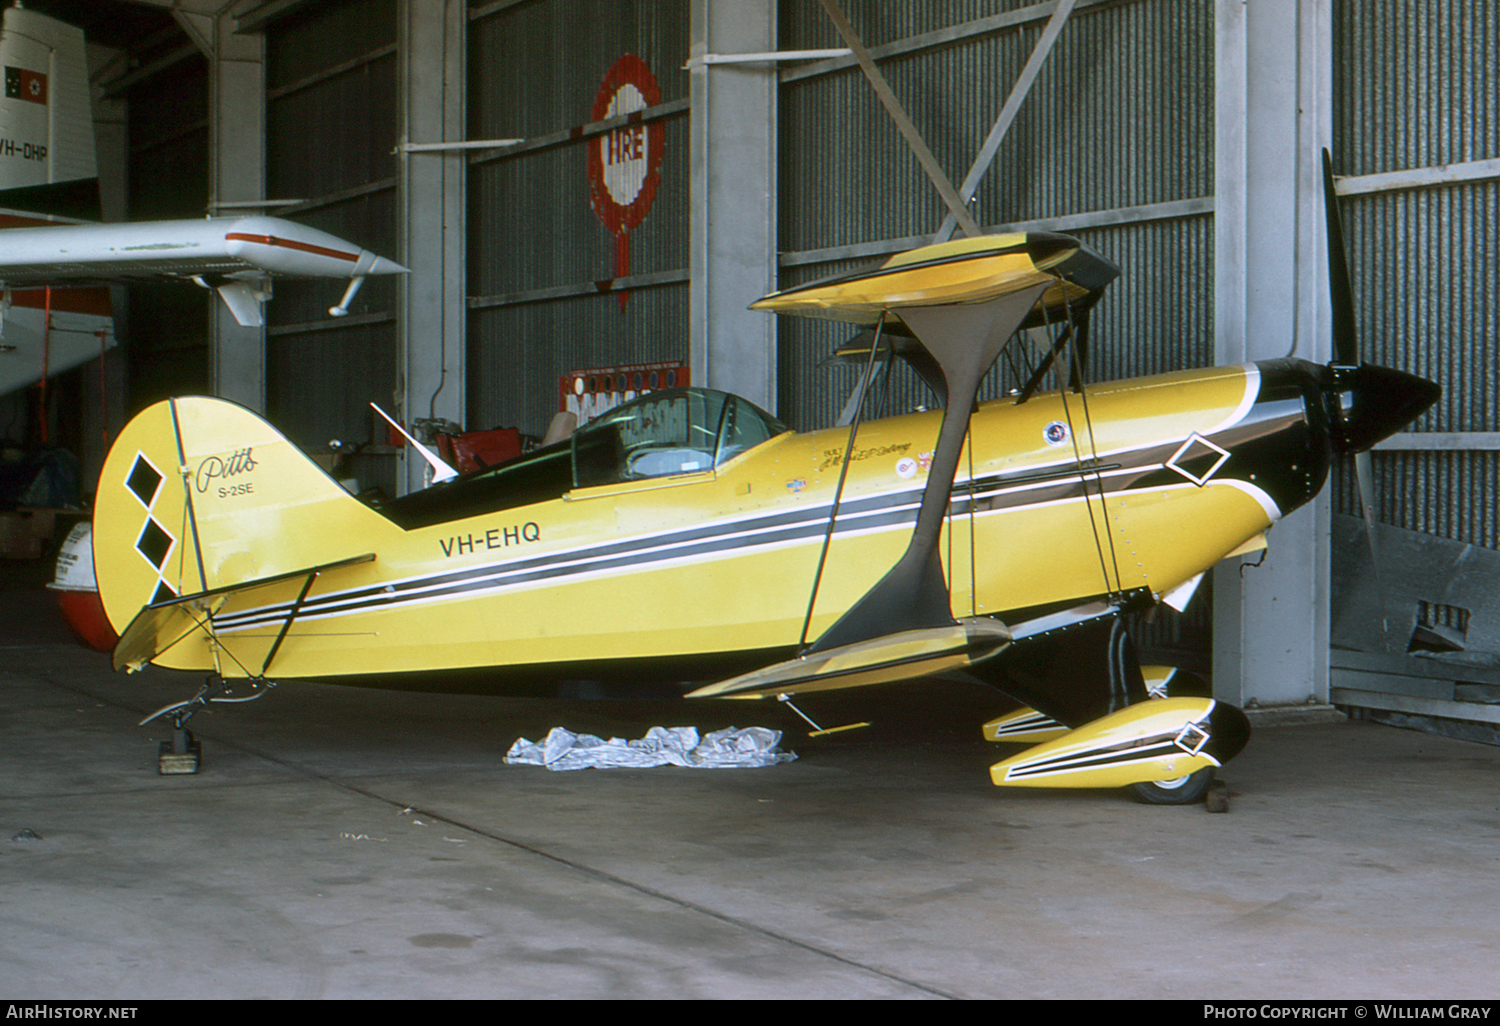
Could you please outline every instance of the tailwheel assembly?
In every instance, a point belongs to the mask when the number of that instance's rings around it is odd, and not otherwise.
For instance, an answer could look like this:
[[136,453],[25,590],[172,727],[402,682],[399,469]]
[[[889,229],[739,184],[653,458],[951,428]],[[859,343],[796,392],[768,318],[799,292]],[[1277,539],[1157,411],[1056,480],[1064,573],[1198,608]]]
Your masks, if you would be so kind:
[[171,739],[161,741],[159,746],[158,769],[160,775],[196,774],[201,767],[201,744],[185,725],[185,716],[181,722],[175,721]]
[[[141,720],[138,727],[163,717],[170,717],[172,724],[172,738],[160,742],[158,752],[158,771],[160,775],[190,775],[200,772],[202,759],[202,744],[187,727],[188,720],[211,702],[239,703],[257,700],[275,687],[275,682],[260,677],[228,681],[217,675],[210,675],[200,689],[191,699],[165,706]],[[250,695],[235,696],[232,689],[237,686],[249,686]]]

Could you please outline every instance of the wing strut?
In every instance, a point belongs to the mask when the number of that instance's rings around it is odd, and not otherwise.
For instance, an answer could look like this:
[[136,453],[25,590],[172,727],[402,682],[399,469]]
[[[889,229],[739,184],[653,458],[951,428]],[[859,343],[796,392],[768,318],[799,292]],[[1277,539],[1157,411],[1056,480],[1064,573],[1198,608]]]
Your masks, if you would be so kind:
[[979,386],[1007,340],[1024,320],[1046,287],[1038,285],[984,302],[901,308],[900,313],[937,362],[946,384],[947,402],[917,520],[908,548],[897,564],[806,651],[816,653],[898,632],[954,626],[948,589],[942,567],[938,542]]
[[850,464],[868,390],[873,378],[873,369],[876,356],[879,350],[884,327],[883,319],[876,326],[865,371],[863,375],[851,422],[849,437],[847,441],[827,527],[810,594],[808,606],[798,646],[806,650],[808,633],[829,549],[834,532],[848,470]]

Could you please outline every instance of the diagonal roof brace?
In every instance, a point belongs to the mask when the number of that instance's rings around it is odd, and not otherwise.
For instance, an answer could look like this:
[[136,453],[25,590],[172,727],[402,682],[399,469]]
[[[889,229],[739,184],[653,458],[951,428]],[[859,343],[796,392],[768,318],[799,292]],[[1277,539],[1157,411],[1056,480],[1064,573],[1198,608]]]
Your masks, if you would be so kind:
[[[1000,144],[1027,96],[1063,27],[1078,0],[1058,0],[1056,8],[1040,36],[1028,60],[1005,102],[997,119],[959,191],[959,198],[965,209],[976,193],[979,182],[992,164]],[[935,243],[947,241],[959,222],[950,211],[931,240]]]
[[869,52],[843,13],[836,0],[821,0],[837,30],[851,50],[877,95],[917,157],[919,162],[935,185],[956,224],[962,227],[968,236],[978,236],[983,232],[965,207],[964,203],[893,92],[888,82],[876,66]]
[[747,63],[777,63],[782,61],[813,60],[825,59],[852,55],[853,51],[847,48],[835,48],[831,49],[811,49],[792,51],[767,51],[729,54],[721,53],[709,53],[693,54],[683,66],[683,70],[691,71],[709,65]]

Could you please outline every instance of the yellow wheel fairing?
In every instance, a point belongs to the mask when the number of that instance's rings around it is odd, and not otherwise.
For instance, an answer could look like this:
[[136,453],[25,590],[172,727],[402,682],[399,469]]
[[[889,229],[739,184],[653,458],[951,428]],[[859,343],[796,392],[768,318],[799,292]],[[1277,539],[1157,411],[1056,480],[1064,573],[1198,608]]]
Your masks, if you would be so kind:
[[1214,699],[1198,698],[1147,700],[1075,729],[1057,739],[1036,746],[991,767],[992,782],[998,786],[1056,787],[1065,788],[1121,787],[1138,782],[1175,780],[1207,767],[1218,767],[1219,761],[1202,749],[1210,739],[1208,720],[1216,705]]
[[983,737],[990,742],[1027,742],[1036,743],[1053,740],[1069,733],[1069,729],[1052,718],[1029,707],[1024,706],[986,723],[981,727]]
[[[1056,739],[1068,734],[1070,729],[1046,715],[1026,706],[1022,706],[985,724],[981,727],[983,737],[990,742],[1028,742],[1033,744]],[[1178,667],[1159,665],[1142,665],[1141,670],[1147,694],[1154,698],[1169,698],[1169,685],[1179,673]]]

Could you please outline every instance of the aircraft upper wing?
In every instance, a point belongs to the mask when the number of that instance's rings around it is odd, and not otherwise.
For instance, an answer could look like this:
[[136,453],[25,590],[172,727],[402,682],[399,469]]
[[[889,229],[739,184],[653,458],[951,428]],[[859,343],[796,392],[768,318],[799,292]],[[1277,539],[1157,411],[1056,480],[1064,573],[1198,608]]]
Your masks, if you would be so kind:
[[1055,233],[1035,232],[966,238],[898,253],[880,265],[776,292],[752,304],[752,309],[873,324],[890,311],[899,314],[901,308],[980,303],[1039,285],[1048,286],[1023,328],[1050,318],[1054,321],[1066,320],[1065,307],[1077,311],[1094,303],[1106,285],[1119,275],[1119,268],[1071,237]]
[[[366,275],[405,273],[407,268],[323,231],[271,216],[104,224],[73,224],[0,230],[0,286],[9,289],[67,285],[127,284],[154,281],[192,281],[218,288],[240,323],[259,324],[259,309],[249,283],[275,275],[363,280]],[[330,312],[345,313],[353,285],[341,304]]]

